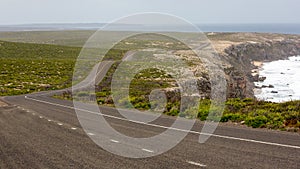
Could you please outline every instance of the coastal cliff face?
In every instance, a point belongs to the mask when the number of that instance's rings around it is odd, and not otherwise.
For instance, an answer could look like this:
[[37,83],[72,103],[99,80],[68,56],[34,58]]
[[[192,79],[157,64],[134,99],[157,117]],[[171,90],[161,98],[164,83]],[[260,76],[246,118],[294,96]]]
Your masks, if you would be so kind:
[[[227,85],[227,92],[226,94],[227,98],[254,98],[254,94],[253,90],[255,87],[254,82],[264,79],[258,75],[258,69],[262,62],[266,62],[278,60],[286,59],[290,56],[300,55],[300,36],[296,35],[265,34],[245,33],[236,33],[232,34],[228,33],[216,33],[215,35],[218,39],[213,38],[212,43],[219,55],[221,62],[216,64],[223,68],[226,77]],[[202,98],[210,98],[211,91],[209,75],[202,72],[201,76],[198,80],[198,87],[199,93]],[[175,88],[166,90],[167,96],[170,100],[179,89]],[[188,58],[193,58],[190,54]]]
[[224,51],[221,55],[225,62],[229,63],[230,67],[224,69],[227,76],[228,87],[227,98],[237,98],[254,97],[253,90],[254,86],[253,82],[260,80],[257,74],[253,74],[253,70],[257,69],[259,66],[252,63],[256,62],[260,62],[273,61],[282,59],[286,59],[290,56],[300,55],[300,40],[293,38],[293,39],[285,38],[279,41],[273,41],[272,39],[268,39],[263,42],[249,42],[241,43],[236,45],[232,45],[224,49]]

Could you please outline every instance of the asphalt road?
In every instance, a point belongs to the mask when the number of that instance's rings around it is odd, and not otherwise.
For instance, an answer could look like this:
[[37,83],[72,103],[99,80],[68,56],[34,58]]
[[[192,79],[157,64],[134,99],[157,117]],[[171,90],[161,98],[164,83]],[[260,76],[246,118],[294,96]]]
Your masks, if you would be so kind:
[[[220,125],[213,136],[204,144],[197,143],[199,135],[195,132],[189,133],[187,137],[178,145],[166,153],[153,157],[141,159],[134,159],[126,158],[112,154],[97,146],[82,129],[79,123],[71,101],[54,99],[47,96],[30,96],[30,99],[20,96],[6,97],[5,101],[11,104],[10,106],[2,107],[0,112],[0,126],[1,130],[0,145],[0,168],[197,168],[201,167],[212,168],[299,168],[300,164],[299,158],[300,150],[299,134],[246,128],[246,127]],[[120,132],[132,137],[149,137],[164,132],[163,128],[150,126],[112,118],[107,118],[111,126]],[[175,118],[164,116],[155,122],[155,124],[168,126]],[[113,108],[101,107],[101,113],[109,115],[118,116],[116,111]],[[99,133],[91,131],[91,135],[108,138],[112,140],[115,138],[109,138],[110,133]],[[201,131],[202,123],[197,121],[192,131]],[[121,140],[115,140],[109,144],[123,144]],[[144,149],[151,150],[151,147],[145,147]],[[140,146],[140,151],[144,151]]]
[[[0,108],[0,168],[114,168],[118,169],[123,168],[232,168],[300,168],[300,134],[260,129],[252,129],[248,127],[220,124],[214,134],[204,143],[200,144],[198,141],[201,130],[203,126],[203,122],[197,121],[192,129],[187,135],[182,142],[170,150],[164,153],[153,157],[137,159],[124,157],[113,154],[96,145],[91,139],[93,137],[98,137],[102,139],[106,139],[109,146],[122,147],[133,149],[142,153],[147,154],[155,153],[155,148],[148,145],[137,145],[121,139],[116,139],[110,132],[100,132],[92,130],[85,132],[82,128],[77,118],[72,101],[55,99],[49,96],[54,92],[42,92],[23,96],[14,96],[1,98],[7,104]],[[127,120],[121,117],[119,113],[113,108],[107,107],[100,107],[101,114],[94,113],[88,110],[84,116],[86,120],[93,124],[98,116],[104,116],[107,121],[114,129],[123,134],[131,137],[140,138],[144,138],[157,135],[165,131],[174,121],[175,117],[162,116],[158,119],[148,124]],[[173,134],[186,131],[176,127]],[[109,64],[99,71],[107,71],[110,63]],[[167,138],[163,142],[173,142]]]

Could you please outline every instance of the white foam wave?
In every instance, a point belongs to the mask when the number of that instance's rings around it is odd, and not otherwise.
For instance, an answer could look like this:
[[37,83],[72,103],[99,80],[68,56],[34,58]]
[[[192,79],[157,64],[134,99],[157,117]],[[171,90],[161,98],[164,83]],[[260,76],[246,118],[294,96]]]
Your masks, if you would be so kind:
[[300,100],[300,56],[293,56],[286,60],[281,60],[265,63],[263,65],[259,72],[259,75],[267,79],[262,82],[256,82],[255,85],[259,87],[266,86],[270,85],[275,87],[273,88],[263,88],[259,91],[255,90],[255,95],[258,99],[263,100],[275,102],[284,102],[294,100]]

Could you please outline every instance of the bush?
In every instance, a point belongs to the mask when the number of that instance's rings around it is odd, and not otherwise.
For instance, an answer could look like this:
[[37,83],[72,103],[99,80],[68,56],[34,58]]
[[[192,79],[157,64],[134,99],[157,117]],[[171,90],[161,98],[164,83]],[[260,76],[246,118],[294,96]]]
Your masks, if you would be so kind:
[[172,109],[166,113],[167,115],[174,116],[178,116],[179,112],[179,109],[176,107],[172,107],[174,108],[170,108]]
[[268,121],[267,117],[263,116],[257,116],[253,117],[247,117],[245,120],[245,124],[254,128],[258,128],[265,127]]
[[281,113],[268,113],[267,116],[268,119],[267,126],[269,128],[275,129],[282,128],[284,123],[284,118]]
[[200,107],[199,112],[197,117],[202,121],[205,121],[209,113],[209,109],[201,109]]
[[226,103],[227,110],[230,112],[237,112],[239,111],[247,105],[247,102],[244,102],[240,99],[229,99]]
[[101,105],[101,104],[105,104],[105,98],[98,98],[97,101],[97,103]]
[[245,119],[246,115],[244,115],[236,113],[231,113],[227,114],[224,114],[221,119],[220,122],[229,122],[227,121],[238,122],[243,121]]

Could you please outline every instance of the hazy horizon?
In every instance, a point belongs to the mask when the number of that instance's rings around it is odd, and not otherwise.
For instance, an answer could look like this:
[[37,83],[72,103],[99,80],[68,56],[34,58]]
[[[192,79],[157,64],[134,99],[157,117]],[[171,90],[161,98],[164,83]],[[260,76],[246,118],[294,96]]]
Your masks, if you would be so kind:
[[[249,32],[268,33],[272,33],[295,34],[300,34],[300,24],[296,23],[289,24],[285,23],[284,24],[276,23],[272,24],[272,23],[263,24],[261,23],[257,24],[253,23],[241,24],[236,23],[232,24],[228,23],[223,23],[225,24],[219,23],[221,24],[195,24],[201,31],[206,32]],[[48,23],[46,24],[40,23],[36,24],[32,24],[10,25],[0,25],[0,32],[12,32],[25,31],[47,31],[80,30],[97,30],[102,28],[106,23],[52,23],[54,24]],[[136,26],[132,26],[125,24],[119,24],[118,26],[120,29],[127,30],[130,28],[129,30],[133,29]],[[176,27],[179,32],[186,29],[177,26],[167,25],[172,27]]]
[[167,0],[163,1],[155,0],[150,1],[140,0],[117,0],[113,1],[103,0],[87,0],[83,2],[79,0],[65,0],[61,1],[55,0],[29,0],[25,1],[9,0],[0,0],[1,4],[0,9],[0,15],[6,17],[0,17],[0,25],[40,24],[68,23],[108,23],[116,19],[136,13],[151,12],[166,13],[181,17],[195,24],[225,24],[270,23],[293,24],[300,24],[300,19],[296,13],[300,5],[300,1],[294,0],[277,1],[269,0],[260,1],[258,0],[247,1],[239,0],[229,0],[225,1],[213,0],[208,1],[190,0],[185,1],[181,0]]
[[[33,23],[15,24],[1,24],[0,22],[0,26],[22,26],[39,25],[77,25],[75,24],[81,25],[79,24],[86,25],[98,24],[97,25],[109,24],[109,22],[62,22],[44,23],[40,22],[42,23]],[[199,25],[300,25],[300,23],[279,23],[281,22],[275,23],[258,23],[252,22],[254,23],[194,23],[192,24]],[[130,24],[129,22],[128,24]]]

